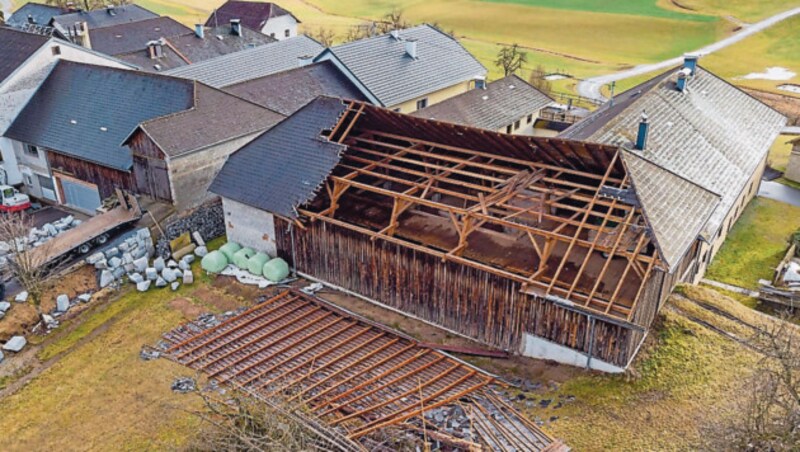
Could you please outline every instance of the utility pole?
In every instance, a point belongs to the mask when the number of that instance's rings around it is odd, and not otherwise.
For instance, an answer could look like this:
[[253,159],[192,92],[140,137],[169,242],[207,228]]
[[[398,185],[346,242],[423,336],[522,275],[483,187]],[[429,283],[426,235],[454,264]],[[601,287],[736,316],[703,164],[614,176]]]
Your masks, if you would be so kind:
[[610,85],[610,106],[614,107],[614,95],[616,82],[614,81],[612,81]]

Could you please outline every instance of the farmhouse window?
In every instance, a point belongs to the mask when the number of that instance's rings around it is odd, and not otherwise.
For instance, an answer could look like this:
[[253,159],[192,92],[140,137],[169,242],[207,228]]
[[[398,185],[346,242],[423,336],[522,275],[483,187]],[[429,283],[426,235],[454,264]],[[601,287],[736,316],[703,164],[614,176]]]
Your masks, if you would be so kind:
[[286,29],[284,33],[285,37],[290,37],[290,30],[288,29]]
[[532,113],[531,115],[530,113],[527,118],[527,122],[528,124],[532,123],[533,117]]
[[37,147],[29,144],[24,145],[24,152],[26,155],[38,158],[39,156],[39,152]]
[[421,99],[416,102],[416,106],[417,110],[419,110],[427,107],[428,103],[428,98],[424,98],[422,99]]

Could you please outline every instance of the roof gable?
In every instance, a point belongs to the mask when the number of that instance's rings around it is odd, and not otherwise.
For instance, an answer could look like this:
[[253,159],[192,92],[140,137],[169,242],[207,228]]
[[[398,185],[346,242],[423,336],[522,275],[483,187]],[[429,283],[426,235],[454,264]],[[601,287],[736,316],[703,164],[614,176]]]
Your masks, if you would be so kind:
[[241,20],[242,25],[253,30],[260,31],[268,21],[272,18],[289,15],[296,19],[291,13],[278,5],[273,3],[244,1],[227,1],[210,15],[205,25],[211,27],[225,24],[235,19]]
[[[640,86],[622,104],[599,111],[575,126],[580,138],[630,148],[635,138],[642,111],[647,113],[651,125],[647,145],[642,155],[651,162],[720,196],[721,200],[702,233],[704,238],[709,239],[723,226],[723,222],[742,192],[749,189],[747,185],[785,124],[786,118],[768,106],[698,66],[696,75],[690,78],[686,92],[677,91],[674,79],[674,69]],[[563,136],[574,139],[576,135],[569,130]]]
[[9,28],[0,27],[0,40],[3,44],[0,47],[0,85],[9,77],[35,53],[50,40],[49,38],[35,34],[27,33]]
[[[428,24],[399,31],[399,39],[389,34],[364,39],[332,47],[318,57],[316,61],[335,58],[357,82],[362,84],[384,106],[393,106],[486,74],[486,70],[459,42]],[[413,58],[406,53],[406,45],[407,41],[416,41],[417,49],[417,59]]]
[[357,100],[364,100],[363,95],[348,79],[329,62],[320,62],[226,87],[225,91],[251,101],[287,116],[292,114],[319,96],[326,96]]
[[140,127],[168,156],[175,157],[231,140],[266,130],[283,120],[284,116],[232,95],[198,83],[195,106],[191,109],[145,121]]
[[516,75],[512,75],[489,83],[485,89],[474,89],[413,113],[412,116],[438,120],[496,131],[511,124],[523,117],[537,111],[554,102],[551,98]]
[[146,120],[191,108],[194,103],[194,83],[184,80],[125,70],[60,61],[8,130],[6,136],[21,142],[33,144],[84,160],[119,170],[128,170],[133,162],[130,152],[122,143],[138,124]]
[[299,65],[299,57],[317,54],[323,50],[323,46],[307,36],[302,35],[258,47],[218,57],[166,72],[169,75],[196,80],[208,85],[219,88],[295,68]]
[[[341,100],[329,98],[319,98],[230,156],[228,160],[213,182],[209,190],[223,197],[289,218],[297,218],[295,208],[313,199],[324,181],[337,165],[345,146],[330,142],[321,136],[323,126],[334,126],[347,107]],[[262,181],[269,185],[269,196],[265,196],[264,185],[253,181]]]
[[74,26],[77,22],[86,22],[88,26],[89,30],[97,29],[159,17],[158,15],[140,6],[133,4],[114,6],[113,9],[106,8],[89,11],[80,11],[56,16],[53,20],[54,25],[61,33],[65,33],[69,28]]
[[30,23],[31,20],[33,24],[41,26],[49,26],[54,17],[62,14],[66,11],[60,7],[32,2],[28,2],[12,13],[11,17],[7,18],[6,24],[10,26],[20,28]]
[[162,38],[181,35],[194,32],[192,30],[169,17],[157,17],[155,18],[117,25],[94,30],[90,28],[89,32],[92,45],[92,49],[109,55],[118,55],[146,49],[149,42]]

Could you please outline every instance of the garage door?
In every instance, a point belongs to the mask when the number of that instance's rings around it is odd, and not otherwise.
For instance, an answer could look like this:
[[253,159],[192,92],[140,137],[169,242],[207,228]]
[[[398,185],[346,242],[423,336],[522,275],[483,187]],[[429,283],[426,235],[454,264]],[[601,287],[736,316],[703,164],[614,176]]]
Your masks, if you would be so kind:
[[84,184],[64,179],[60,179],[64,198],[64,204],[74,207],[87,212],[93,213],[101,204],[101,200],[99,192],[96,186]]

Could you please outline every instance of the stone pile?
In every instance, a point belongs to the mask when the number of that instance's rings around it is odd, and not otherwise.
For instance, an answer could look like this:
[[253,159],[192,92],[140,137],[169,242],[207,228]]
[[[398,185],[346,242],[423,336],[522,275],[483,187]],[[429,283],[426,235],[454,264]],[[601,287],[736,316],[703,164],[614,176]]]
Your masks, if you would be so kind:
[[11,242],[0,242],[0,269],[5,268],[7,264],[7,259],[18,251],[32,247],[38,247],[46,243],[65,231],[73,229],[82,223],[70,215],[51,223],[46,223],[40,228],[35,227],[31,229],[26,237],[20,237],[16,239],[16,245]]
[[[199,236],[209,238],[219,237],[225,235],[226,231],[225,227],[224,214],[221,203],[217,201],[200,207],[194,210],[190,213],[173,221],[164,227],[166,234],[159,238],[156,244],[156,255],[166,258],[170,255],[170,241],[175,239],[188,232],[192,234],[195,242],[199,247],[203,247],[204,243],[198,242],[195,236]],[[204,254],[202,255],[195,250],[195,254],[202,258]],[[204,247],[203,252],[207,252]]]
[[186,377],[181,377],[183,378],[178,378],[172,383],[171,388],[173,391],[181,393],[188,393],[194,391],[196,388],[196,384],[194,380],[190,378]]
[[154,244],[149,229],[143,228],[117,246],[109,248],[104,251],[92,254],[85,260],[89,265],[93,265],[99,272],[100,287],[118,286],[130,273],[135,272],[142,261],[146,264],[148,257],[154,255]]

